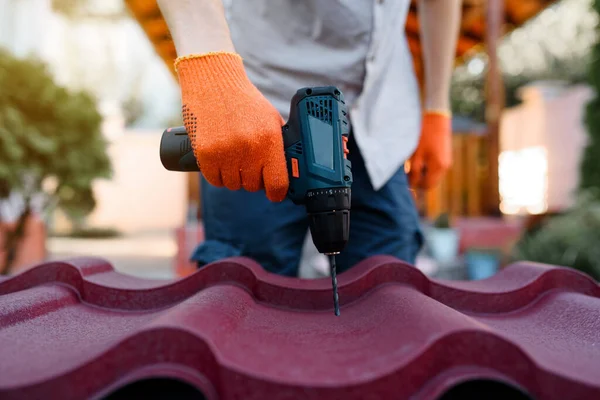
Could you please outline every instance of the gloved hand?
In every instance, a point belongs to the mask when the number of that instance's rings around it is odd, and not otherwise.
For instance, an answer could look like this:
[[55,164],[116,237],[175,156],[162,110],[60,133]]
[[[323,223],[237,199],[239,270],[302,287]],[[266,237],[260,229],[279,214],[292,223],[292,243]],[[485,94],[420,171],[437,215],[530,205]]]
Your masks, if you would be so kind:
[[424,112],[420,140],[416,150],[410,159],[409,183],[412,188],[417,189],[431,189],[438,185],[452,163],[452,143],[451,120],[450,113],[429,110]]
[[236,190],[242,188],[253,192],[264,189],[268,198],[272,201],[282,201],[286,195],[289,183],[283,145],[282,128],[284,121],[278,112],[249,80],[246,74],[241,57],[234,53],[218,53],[179,57],[175,63],[182,94],[182,109],[183,119],[196,158],[201,171],[208,182],[215,186]]

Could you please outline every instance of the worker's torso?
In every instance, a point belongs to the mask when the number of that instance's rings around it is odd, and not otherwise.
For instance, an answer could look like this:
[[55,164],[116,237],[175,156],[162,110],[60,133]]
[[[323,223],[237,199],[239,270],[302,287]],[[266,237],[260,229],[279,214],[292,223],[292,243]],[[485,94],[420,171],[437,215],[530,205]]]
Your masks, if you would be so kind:
[[305,86],[334,85],[340,88],[350,103],[361,91],[365,76],[365,62],[372,31],[373,17],[373,0],[230,0],[228,11],[232,38],[237,51],[242,55],[248,75],[261,91],[286,118],[289,111],[289,101],[298,88]]
[[[413,114],[414,100],[404,103],[392,93],[404,92],[403,96],[417,97],[408,47],[395,44],[404,42],[404,24],[410,0],[223,0],[235,49],[242,56],[250,79],[287,120],[289,112],[290,100],[298,88],[307,86],[334,85],[341,89],[351,110],[351,115],[356,117],[353,130],[371,175],[389,175],[405,160],[388,160],[381,166],[373,165],[374,159],[388,156],[378,148],[385,148],[389,142],[402,146],[401,128],[383,130],[371,122],[371,117],[388,112],[393,107],[399,123],[412,119],[402,115],[402,108]],[[414,124],[405,124],[405,136],[412,137],[407,143],[405,152],[399,151],[397,156],[405,159],[419,134]],[[368,88],[365,101],[359,101],[364,88]],[[387,90],[377,87],[386,84]],[[370,133],[374,128],[379,131]]]

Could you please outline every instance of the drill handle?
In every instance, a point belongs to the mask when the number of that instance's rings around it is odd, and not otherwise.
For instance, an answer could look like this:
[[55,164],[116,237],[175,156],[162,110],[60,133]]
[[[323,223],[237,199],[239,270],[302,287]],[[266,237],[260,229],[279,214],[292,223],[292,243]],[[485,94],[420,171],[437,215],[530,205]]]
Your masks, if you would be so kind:
[[199,167],[193,152],[192,146],[184,126],[167,128],[163,133],[159,148],[160,158],[161,162],[166,169],[172,171],[195,172],[201,171]]

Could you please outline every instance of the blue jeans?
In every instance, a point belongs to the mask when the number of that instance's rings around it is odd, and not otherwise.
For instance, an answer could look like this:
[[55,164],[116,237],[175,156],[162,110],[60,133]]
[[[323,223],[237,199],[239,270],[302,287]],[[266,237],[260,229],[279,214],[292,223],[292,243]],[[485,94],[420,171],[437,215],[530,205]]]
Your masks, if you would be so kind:
[[[243,190],[235,191],[214,187],[201,178],[201,194],[205,240],[194,252],[191,258],[198,263],[199,267],[226,257],[246,256],[258,262],[268,271],[287,276],[297,276],[303,244],[308,227],[305,207],[294,205],[289,199],[277,204],[270,202],[263,191],[251,193]],[[352,163],[353,180],[351,202],[350,237],[345,250],[336,257],[338,272],[343,272],[369,256],[378,255],[392,255],[413,265],[423,242],[417,211],[409,189],[404,168],[400,168],[384,187],[375,192],[371,184],[360,152],[351,135],[348,145],[350,152],[348,157]]]

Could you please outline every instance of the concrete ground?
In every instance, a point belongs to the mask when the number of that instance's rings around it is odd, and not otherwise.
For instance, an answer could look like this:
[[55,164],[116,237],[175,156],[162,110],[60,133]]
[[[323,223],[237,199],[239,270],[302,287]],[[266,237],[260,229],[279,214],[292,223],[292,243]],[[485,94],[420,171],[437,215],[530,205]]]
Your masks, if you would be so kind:
[[[161,232],[149,232],[108,239],[88,239],[57,237],[50,237],[47,242],[49,258],[54,260],[85,256],[98,257],[108,260],[116,270],[126,274],[152,279],[172,279],[176,277],[174,265],[177,248],[175,236],[171,230]],[[307,279],[327,277],[329,273],[328,261],[324,256],[319,254],[312,245],[305,245],[300,266],[300,277]],[[417,261],[417,267],[426,274],[435,276],[438,268],[433,261],[422,255]],[[312,244],[308,236],[306,244]]]
[[[174,264],[177,246],[174,234],[170,231],[163,232],[151,232],[108,239],[88,239],[57,237],[48,238],[47,247],[50,254],[49,258],[53,260],[75,257],[88,256],[103,258],[111,262],[115,269],[126,274],[153,279],[170,279],[175,278]],[[322,266],[322,255],[311,251],[312,246],[306,246],[303,257],[300,275],[304,278],[316,278],[327,276],[328,268]],[[311,268],[312,263],[317,268]]]
[[170,230],[163,232],[152,232],[125,236],[117,238],[105,239],[87,239],[56,237],[49,238],[47,244],[51,259],[62,259],[74,257],[91,256],[103,258],[111,262],[115,269],[125,274],[154,279],[170,279],[175,277],[174,266],[174,257],[176,253],[176,244],[174,236]]

